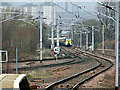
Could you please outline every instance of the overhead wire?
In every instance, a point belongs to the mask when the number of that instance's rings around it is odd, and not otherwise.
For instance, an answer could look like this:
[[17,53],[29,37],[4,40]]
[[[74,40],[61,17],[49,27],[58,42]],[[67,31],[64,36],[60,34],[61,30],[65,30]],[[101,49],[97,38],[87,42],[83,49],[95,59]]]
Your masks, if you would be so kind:
[[111,10],[115,11],[116,13],[116,10],[112,7],[108,5],[98,1],[94,0],[92,0],[103,6],[110,9]]
[[4,20],[0,21],[0,23],[7,22],[5,21],[11,20],[18,17],[24,15],[22,14],[18,15],[17,15]]
[[65,9],[59,5],[55,3],[52,1],[51,2],[51,3],[57,6],[62,9],[75,16],[76,17],[78,16],[73,13]]
[[[73,13],[67,10],[55,3],[51,1],[51,3],[52,3],[57,6],[64,10],[73,15],[77,18],[81,18],[83,17],[79,17]],[[83,23],[79,21],[81,25],[82,25],[84,30],[88,31],[85,27]]]

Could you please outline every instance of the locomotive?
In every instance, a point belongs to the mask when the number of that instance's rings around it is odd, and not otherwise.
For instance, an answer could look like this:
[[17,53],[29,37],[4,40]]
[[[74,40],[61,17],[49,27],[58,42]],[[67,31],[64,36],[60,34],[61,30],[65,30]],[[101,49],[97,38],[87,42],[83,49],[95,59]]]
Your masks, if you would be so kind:
[[72,40],[70,39],[66,39],[65,42],[65,46],[69,47],[72,46]]

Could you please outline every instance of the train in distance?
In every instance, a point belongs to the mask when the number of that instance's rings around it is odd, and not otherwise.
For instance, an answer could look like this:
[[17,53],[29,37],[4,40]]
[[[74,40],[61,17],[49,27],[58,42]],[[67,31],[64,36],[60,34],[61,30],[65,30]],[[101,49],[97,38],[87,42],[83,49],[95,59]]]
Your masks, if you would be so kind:
[[72,46],[72,39],[68,38],[65,40],[65,46],[69,47]]

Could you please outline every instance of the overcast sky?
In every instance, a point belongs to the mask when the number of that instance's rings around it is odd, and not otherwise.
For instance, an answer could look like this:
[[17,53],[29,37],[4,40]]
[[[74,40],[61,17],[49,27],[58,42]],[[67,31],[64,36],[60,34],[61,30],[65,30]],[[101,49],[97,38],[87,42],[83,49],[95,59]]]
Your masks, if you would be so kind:
[[57,2],[63,2],[67,1],[76,2],[92,2],[96,0],[0,0],[2,2],[48,2],[52,1]]
[[57,2],[63,2],[67,1],[76,2],[89,2],[100,1],[104,2],[102,1],[108,2],[109,1],[114,2],[119,0],[0,0],[0,2],[48,2],[52,1]]
[[68,1],[69,3],[69,1],[74,2],[105,2],[103,1],[107,2],[111,2],[120,1],[118,0],[0,0],[0,2],[52,2],[50,1],[57,2],[64,2]]

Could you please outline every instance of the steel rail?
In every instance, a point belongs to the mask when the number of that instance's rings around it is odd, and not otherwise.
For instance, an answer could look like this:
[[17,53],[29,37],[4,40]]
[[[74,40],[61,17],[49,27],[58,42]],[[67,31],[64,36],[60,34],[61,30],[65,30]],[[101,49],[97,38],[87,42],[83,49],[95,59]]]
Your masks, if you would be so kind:
[[[72,58],[74,61],[74,59],[75,58],[71,57],[70,56],[67,52],[66,50],[66,52],[61,49],[61,52],[67,56],[62,57],[58,57],[58,59],[61,59],[66,58],[64,59],[68,58]],[[27,62],[36,61],[34,62],[41,60],[39,59],[25,59],[23,60],[18,60],[19,63],[26,62]],[[43,58],[43,61],[56,60],[54,56],[53,58]],[[9,60],[10,63],[16,63],[16,61],[11,61]]]
[[[113,66],[113,63],[107,59],[103,57],[100,57],[98,55],[95,55],[95,54],[90,54],[90,53],[84,52],[85,53],[98,58],[101,58],[103,60],[107,61],[107,62],[109,62],[109,66],[106,67],[105,69],[101,70],[100,72],[97,72],[97,73],[81,81],[74,85],[73,87],[71,88],[71,90],[76,90],[79,87],[79,85],[85,83],[87,81],[95,77],[96,76],[108,70],[109,69]],[[79,50],[80,51],[80,50]],[[82,53],[83,53],[83,52]]]
[[44,89],[46,90],[50,90],[56,85],[67,81],[76,77],[80,75],[82,75],[95,69],[101,66],[102,64],[99,60],[95,59],[99,64],[95,66],[93,66],[93,67],[78,73],[68,77],[64,79],[62,79],[51,84]]
[[[109,66],[108,66],[104,69],[99,72],[96,73],[97,73],[85,79],[84,79],[76,84],[71,88],[71,90],[76,90],[76,89],[80,84],[83,84],[85,82],[93,78],[93,77],[97,76],[99,74],[106,71],[106,70],[110,69],[113,66],[113,63],[110,61],[108,59],[104,58],[104,57],[96,56],[97,55],[90,54],[85,52],[82,52],[82,53],[85,53],[91,56],[96,57],[96,58],[99,58],[104,60],[106,61],[109,62]],[[52,84],[45,88],[45,90],[49,90],[49,89],[52,89],[52,87],[54,87],[56,85],[74,78],[82,74],[89,72],[89,71],[96,69],[101,66],[102,64],[99,60],[96,59],[100,63],[98,66],[95,67],[95,66],[91,69],[84,71],[80,73],[78,73],[72,76],[68,77],[67,78],[57,81],[51,84]],[[81,52],[80,52],[81,53]]]
[[[65,65],[69,65],[83,62],[85,60],[83,59],[79,61],[75,61],[74,56],[73,58],[70,54],[69,55],[67,51],[65,52],[64,50],[63,53],[64,53],[69,56],[66,56],[66,58],[72,58],[68,61],[62,62],[63,63],[52,64],[40,66],[26,67],[28,68],[24,67],[21,67],[17,69],[21,71],[22,70],[33,70],[39,68],[49,67],[53,67]],[[31,62],[30,64],[34,63],[35,62],[40,60],[27,60],[25,61],[18,61],[22,63],[25,62]],[[46,60],[45,61],[53,60],[57,60],[55,59],[48,59]],[[15,71],[15,69],[10,69],[11,71]],[[58,59],[63,59],[63,57],[62,57]],[[12,62],[13,62],[13,61],[12,60]],[[14,62],[15,64],[15,61]],[[34,62],[32,62],[32,61],[33,61]]]

